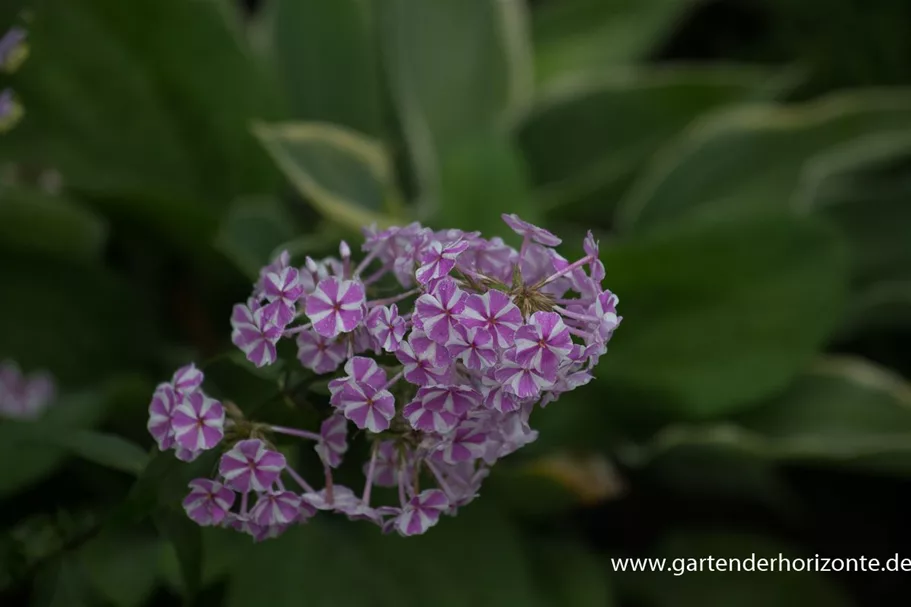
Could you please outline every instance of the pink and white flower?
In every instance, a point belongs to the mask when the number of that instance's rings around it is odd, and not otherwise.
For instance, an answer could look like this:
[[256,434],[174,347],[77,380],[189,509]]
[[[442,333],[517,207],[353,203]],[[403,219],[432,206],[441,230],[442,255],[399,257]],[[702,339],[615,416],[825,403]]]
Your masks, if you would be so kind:
[[179,447],[192,451],[201,451],[214,448],[224,436],[225,411],[220,402],[208,397],[201,392],[194,392],[182,400],[173,410],[172,425],[174,432],[174,441]]
[[219,473],[225,480],[225,484],[236,491],[244,493],[252,491],[262,492],[270,489],[286,466],[286,459],[281,453],[268,449],[263,441],[258,439],[246,439],[239,442],[222,456],[219,465]]
[[329,277],[320,281],[316,288],[306,301],[306,314],[313,324],[317,333],[325,337],[333,338],[342,333],[353,331],[361,322],[364,318],[366,313],[366,301],[364,287],[360,282],[352,280],[342,280],[335,277]]
[[234,492],[213,480],[200,478],[190,481],[189,486],[191,490],[183,502],[183,506],[189,518],[201,526],[207,526],[220,525],[226,518],[235,498]]

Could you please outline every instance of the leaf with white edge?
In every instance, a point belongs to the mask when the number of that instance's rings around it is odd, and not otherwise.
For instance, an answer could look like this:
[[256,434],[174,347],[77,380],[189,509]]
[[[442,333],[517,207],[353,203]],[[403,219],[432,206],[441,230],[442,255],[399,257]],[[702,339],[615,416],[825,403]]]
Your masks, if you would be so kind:
[[370,3],[358,0],[276,0],[265,4],[263,12],[263,43],[280,74],[290,101],[291,116],[300,120],[328,122],[352,128],[369,135],[379,137],[383,134],[383,99],[381,93],[380,64],[376,55],[376,35]]
[[423,198],[439,203],[440,167],[450,150],[464,139],[492,132],[503,132],[514,116],[530,103],[532,82],[530,43],[524,2],[480,0],[389,0],[379,4],[378,22],[384,62],[390,81],[393,95]]
[[[846,284],[845,252],[837,234],[814,218],[783,216],[759,220],[706,225],[687,224],[602,247],[602,257],[610,276],[609,286],[620,298],[619,308],[625,318],[612,339],[611,350],[596,370],[598,380],[579,390],[579,394],[597,394],[601,389],[630,415],[662,414],[662,419],[704,419],[728,415],[787,385],[813,359],[840,319]],[[639,391],[637,402],[618,402],[621,390]]]
[[804,171],[797,202],[801,210],[827,217],[840,228],[847,238],[852,259],[854,286],[848,325],[886,324],[892,317],[900,322],[909,320],[907,287],[911,280],[911,247],[909,241],[911,224],[911,130],[867,136],[837,147],[811,160]]
[[791,106],[761,105],[742,107],[714,113],[695,123],[673,143],[660,152],[621,202],[617,219],[620,227],[628,231],[647,229],[661,224],[690,220],[715,221],[740,217],[773,214],[793,209],[803,169],[811,158],[833,147],[862,137],[911,127],[911,89],[893,89],[886,91],[861,91],[833,94],[819,100]]
[[[667,536],[647,557],[665,560],[665,571],[618,572],[618,583],[628,597],[647,607],[742,607],[804,607],[808,605],[824,605],[828,607],[849,607],[853,604],[841,587],[826,575],[813,570],[812,555],[797,547],[776,539],[754,534],[708,530],[704,531],[679,531]],[[800,569],[784,570],[779,555],[786,559],[801,559]],[[709,556],[714,557],[713,569],[709,569]]]
[[396,222],[393,218],[383,213],[383,209],[390,199],[396,197],[390,161],[383,147],[377,142],[346,128],[320,123],[302,123],[268,124],[259,123],[254,128],[255,134],[294,187],[327,218],[351,230],[359,232],[362,227],[375,223],[383,228]]
[[635,171],[666,142],[703,113],[754,96],[769,79],[769,72],[755,68],[733,67],[694,68],[690,67],[619,69],[565,79],[546,88],[517,128],[518,142],[527,161],[540,204],[562,218],[568,211],[583,218],[604,222]]
[[597,72],[608,66],[626,65],[637,62],[655,49],[694,2],[690,0],[562,0],[548,3],[533,12],[533,33],[536,74],[538,82],[548,82],[576,72]]
[[92,260],[100,258],[107,236],[107,226],[105,220],[89,209],[67,198],[32,189],[20,188],[1,188],[0,193],[0,247],[33,252],[52,257],[60,256],[65,259]]
[[911,473],[911,384],[892,372],[862,359],[846,357],[828,357],[820,360],[801,376],[780,396],[720,424],[671,426],[660,432],[644,447],[628,447],[623,455],[629,464],[642,465],[660,456],[673,455],[677,450],[697,447],[725,449],[772,461],[838,464],[860,469],[904,475]]
[[69,186],[99,195],[100,200],[147,220],[153,219],[178,232],[191,217],[203,228],[212,228],[219,209],[236,196],[277,186],[278,175],[249,133],[249,121],[254,117],[273,117],[277,105],[275,94],[217,2],[176,0],[46,0],[29,22],[29,41],[35,51],[17,77],[16,88],[29,106],[24,121],[0,141],[0,156],[57,168]]

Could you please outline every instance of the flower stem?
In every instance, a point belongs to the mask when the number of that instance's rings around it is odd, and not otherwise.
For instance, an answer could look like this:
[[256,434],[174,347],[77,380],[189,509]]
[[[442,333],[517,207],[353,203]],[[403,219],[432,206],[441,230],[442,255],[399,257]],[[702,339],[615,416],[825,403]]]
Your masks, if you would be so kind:
[[366,478],[365,486],[362,497],[362,501],[365,506],[369,508],[369,505],[373,483],[373,477],[375,473],[376,461],[377,461],[379,442],[374,442],[370,461],[368,467]]
[[322,437],[316,433],[304,430],[279,426],[269,426],[269,429],[273,432],[311,440],[321,441]]
[[555,305],[553,309],[561,314],[566,317],[585,322],[597,322],[598,320],[596,317],[589,315],[570,311],[563,307]]
[[302,476],[297,473],[294,469],[290,467],[286,467],[285,469],[291,477],[305,492],[312,493],[314,492],[314,489],[304,480]]
[[450,502],[454,501],[454,494],[438,469],[429,459],[425,459],[424,462],[435,478],[440,487],[446,495]]
[[538,283],[536,287],[540,288],[569,273],[580,267],[581,267],[595,260],[594,256],[586,256],[549,276]]
[[395,303],[412,296],[420,293],[421,289],[413,289],[400,294],[382,299],[374,300],[368,302],[368,307],[373,307]]
[[309,330],[313,326],[312,323],[307,323],[307,324],[287,329],[283,333],[283,337],[287,337]]

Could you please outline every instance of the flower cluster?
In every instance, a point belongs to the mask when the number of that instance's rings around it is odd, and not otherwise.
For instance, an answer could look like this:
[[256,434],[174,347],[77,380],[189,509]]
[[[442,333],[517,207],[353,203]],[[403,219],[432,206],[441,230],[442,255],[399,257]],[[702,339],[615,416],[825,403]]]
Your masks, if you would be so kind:
[[[17,70],[27,56],[26,31],[20,27],[12,27],[0,39],[0,72],[12,73]],[[21,117],[22,109],[10,88],[0,89],[0,133],[13,127]]]
[[[149,427],[162,449],[175,448],[179,457],[189,460],[227,436],[216,479],[196,479],[184,504],[189,516],[200,525],[228,525],[261,539],[271,537],[320,510],[330,510],[407,535],[420,534],[475,498],[493,463],[537,439],[528,419],[535,405],[547,406],[563,393],[590,382],[593,369],[619,323],[616,296],[601,286],[605,275],[594,236],[587,234],[581,258],[571,262],[555,251],[560,238],[513,215],[503,215],[504,222],[523,239],[518,250],[500,240],[458,230],[434,231],[417,224],[381,230],[365,229],[364,257],[356,264],[347,243],[341,243],[339,258],[307,259],[302,267],[293,266],[286,252],[262,269],[249,300],[235,306],[231,317],[232,341],[257,368],[276,363],[280,340],[294,340],[300,365],[316,374],[331,374],[326,416],[318,432],[248,422],[234,405],[221,405],[200,392],[202,376],[192,365],[179,370],[170,383],[159,386],[152,403]],[[313,441],[324,468],[324,486],[317,491],[291,467],[268,439],[277,433]],[[370,458],[364,465],[365,485],[361,494],[332,481],[332,470],[343,462],[351,424],[371,440]],[[374,486],[397,489],[398,504],[375,507],[370,501]]]
[[53,380],[45,373],[40,372],[29,375],[25,375],[16,364],[10,361],[0,362],[0,416],[17,419],[34,419],[40,416],[54,400],[56,391]]

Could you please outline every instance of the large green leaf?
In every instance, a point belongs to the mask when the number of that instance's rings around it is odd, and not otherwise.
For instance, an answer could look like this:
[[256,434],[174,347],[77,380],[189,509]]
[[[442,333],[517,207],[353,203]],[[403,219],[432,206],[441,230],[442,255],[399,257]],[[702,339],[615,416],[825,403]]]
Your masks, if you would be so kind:
[[264,43],[280,74],[290,99],[292,116],[301,120],[329,122],[346,126],[375,137],[382,136],[382,105],[376,35],[370,3],[362,0],[277,0],[266,4]]
[[775,462],[803,462],[848,465],[856,468],[904,475],[911,471],[911,386],[902,378],[882,368],[860,359],[836,357],[823,359],[814,365],[780,396],[720,424],[669,426],[644,447],[630,448],[624,453],[630,463],[640,465],[659,457],[669,457],[696,448],[712,448],[721,458],[733,453],[736,457],[747,456]]
[[[4,420],[0,424],[0,435],[4,435],[4,440],[0,441],[0,460],[17,464],[0,467],[0,497],[16,492],[46,477],[62,464],[69,451],[63,446],[36,442],[24,443],[8,439],[14,439],[21,424],[14,424]],[[105,396],[96,392],[88,392],[59,398],[42,417],[41,424],[45,427],[51,426],[61,432],[74,431],[92,427],[104,418],[108,402]]]
[[[813,556],[782,541],[752,534],[712,530],[677,532],[663,540],[649,556],[655,559],[663,559],[665,571],[625,572],[621,577],[628,594],[647,607],[728,607],[732,605],[748,607],[825,605],[829,607],[847,607],[852,604],[840,587],[823,574],[814,570]],[[799,573],[794,563],[783,559],[801,559]],[[781,569],[788,565],[794,567],[793,571]]]
[[759,70],[743,68],[644,68],[631,71],[610,70],[603,74],[582,76],[564,81],[545,90],[518,128],[518,140],[529,165],[537,196],[544,207],[563,217],[569,204],[573,215],[607,224],[620,194],[636,170],[669,139],[703,113],[746,97],[757,91],[767,75]]
[[49,264],[28,256],[4,256],[0,257],[0,281],[5,293],[15,293],[15,297],[0,297],[0,356],[14,358],[26,369],[43,368],[49,370],[62,385],[84,386],[118,371],[132,370],[147,360],[157,343],[157,337],[147,302],[142,301],[137,292],[124,282],[98,270],[61,261]]
[[203,564],[206,556],[203,545],[202,528],[193,521],[189,519],[182,508],[173,507],[165,508],[155,517],[160,532],[169,542],[175,554],[180,574],[180,586],[188,602],[192,603],[200,589],[202,581]]
[[545,538],[528,543],[537,585],[552,607],[611,607],[614,603],[612,588],[607,574],[607,561],[588,551],[581,543],[566,539]]
[[381,226],[391,224],[391,219],[382,209],[396,197],[389,158],[380,144],[348,129],[323,123],[290,123],[272,125],[260,124],[255,127],[256,135],[297,190],[329,219],[351,230],[359,232],[362,227],[375,223]]
[[393,96],[409,147],[422,197],[436,210],[440,200],[441,177],[450,151],[477,137],[504,131],[512,116],[529,102],[531,80],[530,60],[523,2],[491,2],[487,0],[441,0],[434,2],[419,0],[392,0],[380,4],[380,33],[386,69],[390,78]]
[[852,255],[856,282],[861,285],[884,281],[911,280],[911,248],[908,236],[911,231],[911,130],[881,133],[849,142],[813,159],[804,171],[798,203],[809,212],[820,213],[831,219],[848,237]]
[[595,72],[605,67],[629,64],[643,59],[659,45],[682,14],[693,4],[693,0],[564,0],[547,3],[533,13],[533,33],[537,81],[547,82],[575,72]]
[[55,423],[39,421],[17,421],[9,420],[0,425],[0,436],[3,442],[15,447],[47,452],[61,451],[66,454],[80,457],[88,461],[113,469],[137,475],[146,463],[146,452],[135,444],[119,436],[69,427],[63,427]]
[[620,204],[618,220],[624,229],[640,229],[683,219],[710,220],[775,213],[792,208],[802,170],[809,159],[826,150],[857,138],[911,126],[911,93],[903,88],[886,91],[865,91],[837,94],[824,99],[790,107],[764,106],[737,108],[710,116],[694,125],[675,143],[662,151]]
[[891,322],[906,323],[910,321],[908,287],[911,282],[911,247],[908,242],[911,231],[911,130],[873,135],[850,142],[818,156],[808,163],[804,173],[797,202],[802,210],[823,215],[833,221],[847,237],[851,254],[854,286],[848,324],[856,332],[875,326],[888,327]]
[[158,571],[156,566],[160,542],[152,535],[138,533],[133,530],[122,529],[104,531],[79,549],[77,556],[83,567],[88,579],[99,595],[104,597],[114,607],[138,607],[144,604],[154,590],[158,575]]
[[[271,92],[215,1],[139,0],[124,4],[118,0],[43,0],[29,26],[32,55],[18,75],[16,86],[27,108],[25,121],[0,141],[0,157],[58,168],[69,186],[115,199],[127,195],[136,202],[131,212],[166,223],[176,230],[203,208],[202,225],[211,227],[214,212],[237,195],[275,187],[278,175],[248,132],[250,119],[269,116],[274,112]],[[159,202],[163,200],[176,200],[194,209]]]
[[515,239],[515,235],[500,218],[503,213],[517,213],[524,219],[534,223],[539,220],[537,210],[533,205],[527,183],[525,166],[515,146],[505,138],[496,133],[487,133],[465,140],[450,150],[441,172],[442,204],[435,218],[440,226],[456,227],[465,230],[479,230],[487,237],[498,235],[510,239]]
[[785,216],[757,221],[683,226],[612,245],[601,253],[609,275],[608,285],[619,297],[623,320],[611,343],[611,350],[597,370],[598,379],[578,392],[613,394],[615,389],[630,389],[639,392],[635,409],[645,412],[659,405],[667,416],[687,418],[707,418],[728,414],[783,386],[811,360],[840,317],[846,279],[843,249],[835,233],[815,220]]
[[278,199],[255,197],[239,199],[233,203],[222,221],[215,238],[215,247],[223,253],[243,272],[252,280],[257,277],[261,268],[271,260],[276,247],[292,239],[295,235],[295,220]]
[[359,528],[348,522],[337,525],[319,519],[306,526],[291,529],[279,539],[250,546],[229,582],[227,606],[232,607],[265,604],[281,607],[299,604],[301,597],[306,596],[308,605],[331,607],[338,605],[421,606],[431,602],[442,607],[470,605],[504,607],[541,605],[514,529],[488,506],[478,503],[460,510],[458,517],[444,519],[424,536],[408,538],[381,535],[376,528]]
[[100,257],[107,235],[107,226],[103,219],[90,210],[67,198],[51,195],[38,190],[19,188],[0,189],[0,248],[20,250],[39,253],[48,256],[57,256],[71,260],[90,260]]

